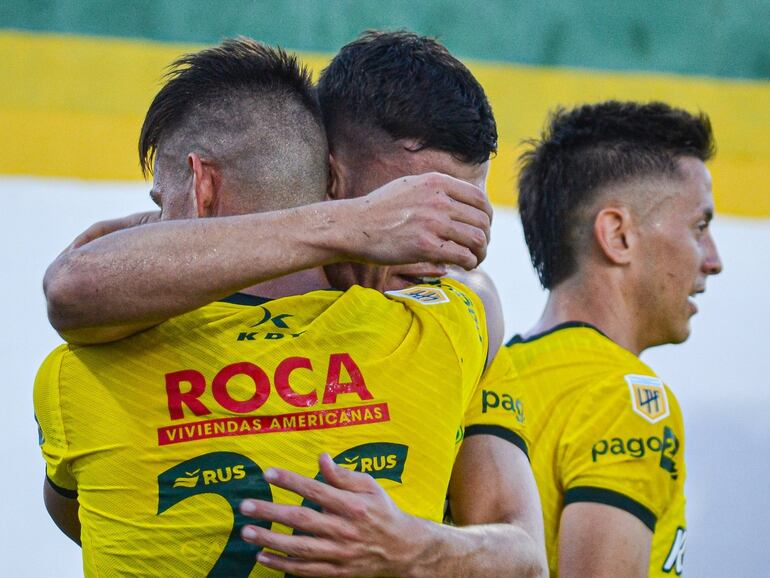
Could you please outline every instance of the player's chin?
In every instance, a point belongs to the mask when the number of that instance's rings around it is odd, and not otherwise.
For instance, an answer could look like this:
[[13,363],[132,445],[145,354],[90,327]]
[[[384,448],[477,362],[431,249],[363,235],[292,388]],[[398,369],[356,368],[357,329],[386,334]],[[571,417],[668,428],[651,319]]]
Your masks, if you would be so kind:
[[685,320],[684,320],[674,328],[672,328],[671,334],[668,343],[673,344],[677,344],[685,342],[689,338],[691,331],[689,317]]

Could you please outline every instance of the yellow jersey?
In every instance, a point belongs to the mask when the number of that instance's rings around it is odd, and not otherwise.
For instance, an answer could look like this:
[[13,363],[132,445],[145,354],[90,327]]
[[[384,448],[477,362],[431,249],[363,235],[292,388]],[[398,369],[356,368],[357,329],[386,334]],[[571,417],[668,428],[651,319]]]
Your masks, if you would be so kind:
[[317,476],[319,454],[326,451],[340,465],[376,477],[402,510],[424,518],[440,522],[452,465],[463,430],[473,433],[475,427],[518,430],[514,414],[469,411],[481,406],[481,377],[487,353],[486,320],[479,298],[456,281],[444,280],[437,284],[413,287],[386,295],[357,286],[345,292],[321,291],[269,301],[241,294],[178,317],[123,341],[92,347],[61,346],[47,357],[36,378],[34,399],[48,479],[54,488],[78,500],[85,575],[92,576],[282,576],[255,563],[257,549],[239,539],[242,525],[252,522],[237,511],[240,500],[253,497],[289,504],[300,504],[300,497],[265,483],[261,472],[275,465],[312,477]]
[[614,343],[595,328],[585,323],[574,322],[560,325],[547,332],[525,339],[515,336],[506,347],[518,376],[523,399],[527,409],[529,434],[531,438],[530,456],[542,503],[550,571],[552,576],[558,576],[558,544],[560,517],[564,507],[574,502],[597,502],[620,508],[635,516],[653,531],[649,570],[649,576],[681,575],[686,535],[684,484],[685,478],[683,421],[677,401],[670,389],[636,356]]

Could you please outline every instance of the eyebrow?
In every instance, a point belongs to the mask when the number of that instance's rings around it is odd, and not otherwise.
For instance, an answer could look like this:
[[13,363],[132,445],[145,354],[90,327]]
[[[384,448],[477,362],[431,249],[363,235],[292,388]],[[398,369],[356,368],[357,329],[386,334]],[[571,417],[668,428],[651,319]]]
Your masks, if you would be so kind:
[[714,209],[711,207],[707,207],[709,208],[704,209],[703,214],[706,221],[710,221],[713,219],[714,215]]

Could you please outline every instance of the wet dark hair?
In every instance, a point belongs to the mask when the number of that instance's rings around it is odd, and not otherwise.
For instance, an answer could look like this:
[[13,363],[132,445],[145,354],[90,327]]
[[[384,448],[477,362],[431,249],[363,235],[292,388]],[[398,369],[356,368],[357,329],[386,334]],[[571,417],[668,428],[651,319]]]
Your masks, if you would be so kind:
[[[145,176],[152,172],[154,158],[160,142],[184,123],[203,121],[192,117],[210,109],[224,106],[244,97],[250,99],[272,95],[282,99],[293,99],[307,110],[320,126],[322,122],[320,110],[309,71],[297,61],[296,56],[244,37],[225,40],[218,46],[183,56],[170,65],[165,84],[150,105],[142,127],[139,143],[140,165]],[[209,127],[198,125],[197,133],[203,136]]]
[[466,67],[434,39],[404,31],[387,32],[367,31],[354,41],[344,46],[321,75],[317,87],[331,149],[350,136],[349,127],[361,127],[360,135],[365,135],[365,128],[381,129],[394,139],[409,138],[417,140],[421,148],[448,152],[460,161],[477,164],[487,161],[497,148],[497,130],[491,107],[481,86]]
[[522,168],[519,177],[519,207],[525,238],[533,264],[544,287],[550,290],[576,271],[580,229],[587,226],[579,216],[595,199],[597,191],[609,185],[647,177],[678,176],[677,158],[694,157],[705,162],[714,156],[715,146],[709,117],[702,113],[695,115],[660,102],[645,103],[608,101],[567,110],[560,108],[551,114],[541,138],[529,142],[530,148],[521,155]]

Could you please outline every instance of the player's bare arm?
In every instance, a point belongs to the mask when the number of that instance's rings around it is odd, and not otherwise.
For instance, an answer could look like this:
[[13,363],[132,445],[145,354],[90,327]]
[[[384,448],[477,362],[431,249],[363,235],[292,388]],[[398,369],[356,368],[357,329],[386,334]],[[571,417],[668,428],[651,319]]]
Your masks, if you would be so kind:
[[453,576],[544,576],[544,561],[541,550],[522,528],[508,522],[459,528],[434,523],[403,513],[371,476],[336,466],[328,456],[321,456],[320,468],[327,484],[281,469],[268,470],[265,477],[274,485],[295,492],[321,506],[321,512],[305,507],[280,505],[258,500],[246,500],[240,508],[245,515],[286,525],[311,535],[288,535],[248,525],[242,535],[246,541],[284,553],[259,552],[258,561],[265,566],[300,576]]
[[[506,440],[490,435],[475,435],[464,440],[453,468],[449,491],[453,522],[467,532],[469,541],[478,540],[478,544],[466,552],[457,551],[449,541],[442,556],[451,567],[464,568],[467,576],[482,570],[490,575],[505,571],[517,576],[547,576],[547,567],[540,502],[535,481],[528,458],[520,448]],[[476,533],[478,528],[484,528],[485,535]]]
[[[380,264],[398,264],[420,262],[446,263],[472,269],[485,258],[492,211],[488,200],[478,188],[448,176],[433,173],[400,178],[361,198],[322,203],[274,212],[208,219],[197,219],[151,223],[151,215],[143,214],[121,221],[104,222],[86,233],[52,263],[46,274],[44,283],[51,324],[70,342],[95,343],[118,339],[262,281],[315,266],[346,260],[365,261]],[[122,225],[128,226],[79,245],[83,240]]]
[[630,578],[643,578],[648,576],[648,571],[652,533],[639,519],[624,510],[603,504],[583,502],[569,504],[562,512],[559,533],[559,575],[565,578],[608,578],[618,576],[624,576]]
[[67,498],[53,488],[48,480],[45,479],[43,485],[44,502],[49,515],[57,526],[63,533],[77,544],[81,545],[81,529],[78,514],[78,502],[76,498]]
[[117,231],[145,224],[159,221],[161,217],[161,210],[150,211],[134,213],[123,217],[99,221],[91,225],[84,231],[78,235],[64,251],[67,252],[78,248],[96,239]]

